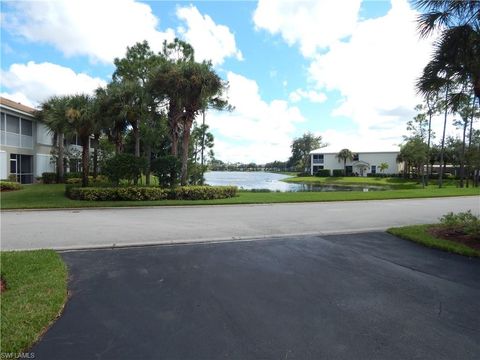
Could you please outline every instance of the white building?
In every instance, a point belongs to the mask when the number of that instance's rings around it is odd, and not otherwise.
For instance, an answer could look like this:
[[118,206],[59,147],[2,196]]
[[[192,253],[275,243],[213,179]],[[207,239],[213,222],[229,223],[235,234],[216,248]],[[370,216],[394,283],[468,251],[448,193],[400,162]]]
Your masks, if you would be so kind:
[[[357,151],[354,149],[351,150],[354,155],[352,160],[347,160],[346,167],[347,175],[354,174],[361,176],[365,176],[369,173],[375,174],[380,172],[379,168],[382,163],[386,163],[389,167],[382,172],[388,174],[395,174],[400,172],[401,166],[397,162],[397,157],[400,151],[380,151],[376,152],[372,151]],[[331,175],[333,170],[344,170],[344,161],[337,158],[337,154],[342,150],[329,147],[324,147],[310,152],[310,174],[313,175],[319,170],[323,169],[330,170]]]
[[0,179],[8,179],[11,175],[15,176],[18,182],[25,183],[30,183],[34,182],[34,177],[39,177],[44,172],[54,172],[55,170],[50,154],[52,149],[53,139],[52,135],[44,124],[38,121],[34,116],[35,109],[2,97],[0,97]]

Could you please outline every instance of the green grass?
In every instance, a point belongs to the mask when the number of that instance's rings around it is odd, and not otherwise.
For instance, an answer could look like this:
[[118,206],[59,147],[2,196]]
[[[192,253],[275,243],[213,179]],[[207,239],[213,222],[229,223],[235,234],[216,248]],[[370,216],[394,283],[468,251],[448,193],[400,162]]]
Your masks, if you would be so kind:
[[15,353],[24,352],[32,346],[49,326],[59,315],[67,298],[67,269],[59,255],[51,250],[40,250],[36,251],[10,252],[0,252],[2,278],[6,279],[7,290],[0,295],[1,303],[1,353]]
[[179,200],[144,201],[103,201],[93,202],[67,199],[64,195],[64,185],[60,184],[45,185],[40,184],[26,186],[21,190],[1,194],[1,209],[27,209],[50,208],[109,207],[150,206],[187,205],[209,205],[232,204],[250,204],[273,203],[341,201],[360,200],[404,199],[415,198],[480,195],[480,188],[463,188],[447,187],[440,189],[433,185],[423,189],[409,189],[363,192],[359,191],[351,192],[266,192],[256,192],[240,191],[238,197],[215,200],[199,200],[195,201]]
[[480,251],[474,249],[460,243],[438,238],[428,233],[428,229],[435,225],[415,225],[411,226],[392,228],[388,229],[387,232],[398,237],[413,241],[415,242],[431,248],[435,248],[454,253],[466,256],[475,257],[480,257]]
[[[302,183],[324,185],[328,184],[337,185],[353,185],[384,186],[394,189],[411,189],[421,187],[416,180],[397,178],[386,178],[364,177],[325,177],[308,176],[304,177],[295,177],[284,179],[281,181],[292,183]],[[435,184],[435,181],[430,181],[430,184]],[[447,185],[451,185],[451,183],[446,183]]]

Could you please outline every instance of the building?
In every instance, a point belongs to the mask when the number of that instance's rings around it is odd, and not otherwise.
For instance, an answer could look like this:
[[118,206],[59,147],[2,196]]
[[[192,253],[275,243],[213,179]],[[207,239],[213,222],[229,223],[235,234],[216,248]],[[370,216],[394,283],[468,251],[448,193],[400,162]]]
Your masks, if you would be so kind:
[[[386,163],[389,167],[382,173],[389,174],[395,174],[400,172],[400,164],[397,163],[397,157],[400,151],[380,151],[376,152],[372,151],[368,151],[356,152],[352,150],[354,156],[352,160],[347,160],[346,165],[346,169],[347,175],[355,174],[359,176],[366,176],[370,173],[374,174],[380,172],[379,168],[382,163]],[[341,149],[335,149],[328,147],[319,149],[310,152],[310,172],[312,176],[319,170],[323,169],[334,170],[344,170],[344,164],[343,160],[338,160],[337,155]]]
[[41,176],[43,172],[55,172],[55,166],[52,160],[51,152],[53,143],[53,137],[46,126],[37,120],[34,115],[35,109],[0,96],[0,179],[7,179],[14,176],[18,182],[26,184],[33,183],[36,177]]

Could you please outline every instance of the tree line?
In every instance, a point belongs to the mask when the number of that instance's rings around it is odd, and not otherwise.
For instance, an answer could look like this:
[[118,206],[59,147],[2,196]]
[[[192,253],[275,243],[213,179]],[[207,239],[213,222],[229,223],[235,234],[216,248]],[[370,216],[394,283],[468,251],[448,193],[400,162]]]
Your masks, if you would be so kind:
[[[82,94],[51,97],[42,103],[36,115],[54,134],[57,181],[63,183],[65,175],[65,138],[77,135],[82,151],[82,186],[88,186],[91,168],[95,178],[99,169],[99,147],[110,147],[114,157],[120,158],[132,167],[141,168],[149,186],[152,168],[156,168],[156,173],[164,173],[172,183],[178,182],[182,184],[203,182],[206,156],[212,157],[213,137],[205,123],[205,113],[207,109],[232,110],[224,96],[228,84],[217,75],[209,61],[196,62],[194,56],[194,50],[191,45],[176,38],[172,43],[164,42],[162,51],[156,53],[151,50],[147,40],[127,48],[125,57],[114,59],[115,70],[107,86],[98,88],[93,95]],[[92,165],[90,161],[90,141],[94,145]],[[202,114],[202,124],[197,124],[196,119]]]

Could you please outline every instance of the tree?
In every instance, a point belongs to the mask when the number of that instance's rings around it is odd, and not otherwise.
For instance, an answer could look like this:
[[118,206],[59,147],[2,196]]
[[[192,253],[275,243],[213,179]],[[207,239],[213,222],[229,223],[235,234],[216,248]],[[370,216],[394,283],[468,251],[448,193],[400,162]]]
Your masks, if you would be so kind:
[[343,161],[344,167],[344,175],[347,175],[346,166],[347,159],[348,160],[353,161],[354,154],[348,149],[342,149],[336,156],[339,162],[342,161]]
[[427,161],[427,146],[423,140],[419,136],[413,137],[407,140],[407,142],[401,146],[400,153],[401,158],[405,163],[406,168],[415,167],[417,176],[422,181],[422,185],[425,186],[424,171],[424,166]]
[[70,132],[69,124],[66,117],[66,113],[68,100],[68,97],[63,96],[63,97],[54,96],[41,103],[40,110],[36,113],[36,117],[46,125],[56,136],[56,144],[58,151],[56,165],[57,179],[57,183],[61,183],[64,182],[64,163],[65,159],[64,138],[66,134]]
[[389,168],[389,167],[388,163],[383,162],[383,163],[380,164],[379,169],[381,173],[382,171],[382,173]]
[[289,162],[290,166],[294,167],[303,172],[307,170],[309,164],[310,158],[310,152],[317,149],[327,146],[327,144],[322,143],[322,136],[315,136],[312,132],[307,132],[300,137],[294,139],[291,146],[292,154],[288,162]]
[[94,131],[96,123],[96,119],[94,118],[93,103],[93,98],[88,95],[82,94],[80,95],[76,95],[69,97],[66,113],[66,116],[70,125],[79,138],[82,148],[82,186],[84,187],[88,186],[89,164],[89,145],[90,137]]

